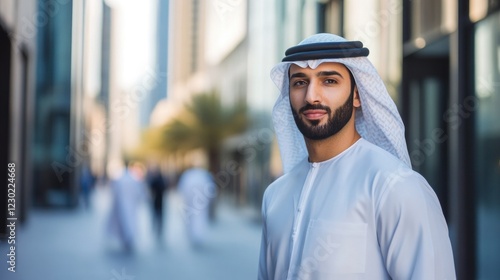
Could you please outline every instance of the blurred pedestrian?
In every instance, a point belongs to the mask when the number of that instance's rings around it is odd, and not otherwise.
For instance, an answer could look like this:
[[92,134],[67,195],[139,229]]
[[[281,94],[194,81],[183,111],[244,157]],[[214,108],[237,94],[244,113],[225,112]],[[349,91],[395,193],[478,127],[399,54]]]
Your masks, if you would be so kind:
[[96,177],[95,176],[91,170],[89,165],[85,162],[82,166],[80,176],[80,188],[83,202],[85,209],[89,209],[90,207],[90,197],[96,181]]
[[282,62],[273,68],[270,75],[282,93],[273,108],[273,119],[284,167],[284,175],[271,184],[265,192],[262,209],[263,227],[258,279],[455,279],[453,256],[446,223],[438,199],[433,190],[421,175],[412,170],[404,136],[404,126],[396,107],[377,72],[367,58],[368,51],[360,41],[353,42],[332,34],[316,34],[304,40],[297,46],[288,49]]
[[212,175],[204,168],[196,165],[184,171],[179,180],[178,184],[178,188],[183,200],[184,219],[189,239],[194,248],[198,248],[204,244],[206,237],[209,219],[209,209],[213,199],[216,197],[216,187]]
[[137,223],[137,214],[140,203],[145,201],[147,197],[147,188],[144,180],[145,172],[144,166],[138,162],[129,163],[119,178],[111,181],[113,200],[109,224],[109,229],[112,235],[117,236],[126,250],[127,251],[133,250],[136,241],[136,237],[138,228]]
[[152,198],[153,224],[155,232],[158,238],[161,238],[163,230],[163,222],[164,218],[163,214],[164,210],[164,195],[168,187],[168,179],[163,175],[161,171],[157,166],[153,165],[148,170],[147,180]]

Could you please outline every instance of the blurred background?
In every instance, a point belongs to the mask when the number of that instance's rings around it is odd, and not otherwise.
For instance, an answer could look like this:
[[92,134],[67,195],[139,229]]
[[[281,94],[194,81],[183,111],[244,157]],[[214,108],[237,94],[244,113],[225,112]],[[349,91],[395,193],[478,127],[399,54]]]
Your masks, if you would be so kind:
[[[500,279],[500,73],[500,0],[291,0],[142,0],[0,0],[0,167],[7,169],[9,163],[15,163],[15,247],[15,273],[8,271],[10,255],[7,187],[0,194],[0,279],[256,279],[260,238],[260,207],[264,189],[283,172],[270,117],[278,91],[269,78],[270,69],[281,60],[286,49],[310,35],[320,32],[336,33],[350,40],[361,40],[370,50],[369,58],[382,76],[403,117],[413,167],[428,180],[440,199],[449,227],[454,251],[458,279]],[[191,192],[180,184],[184,171],[195,166],[211,172],[213,186]],[[124,212],[132,233],[134,248],[128,247],[123,234],[114,235],[110,229]],[[123,196],[119,187],[128,183],[137,187],[137,195]],[[5,169],[0,176],[3,185],[9,177]],[[126,174],[125,162],[137,162]],[[203,238],[202,247],[194,241]],[[202,217],[198,224],[192,217]]]

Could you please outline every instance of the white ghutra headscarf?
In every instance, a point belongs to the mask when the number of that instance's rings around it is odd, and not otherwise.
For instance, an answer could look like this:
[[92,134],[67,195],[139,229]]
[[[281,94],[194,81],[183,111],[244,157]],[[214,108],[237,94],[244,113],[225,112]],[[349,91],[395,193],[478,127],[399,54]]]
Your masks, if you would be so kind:
[[[289,172],[293,167],[308,155],[304,139],[296,125],[291,110],[289,96],[289,81],[288,72],[291,62],[303,68],[308,67],[312,69],[325,62],[336,62],[345,65],[353,74],[358,90],[361,101],[361,107],[356,112],[355,126],[358,132],[364,139],[384,149],[398,158],[411,168],[411,164],[404,135],[404,126],[395,104],[388,93],[384,84],[378,73],[369,60],[365,57],[368,53],[368,49],[362,48],[367,52],[354,57],[349,57],[328,54],[329,50],[313,50],[317,43],[349,42],[340,36],[324,33],[320,33],[305,39],[296,47],[307,45],[312,46],[306,52],[306,60],[293,60],[279,63],[271,71],[271,78],[281,92],[274,106],[272,116],[285,173]],[[349,50],[345,51],[346,56],[354,52]],[[330,52],[342,52],[334,50]],[[339,56],[342,58],[330,58]]]

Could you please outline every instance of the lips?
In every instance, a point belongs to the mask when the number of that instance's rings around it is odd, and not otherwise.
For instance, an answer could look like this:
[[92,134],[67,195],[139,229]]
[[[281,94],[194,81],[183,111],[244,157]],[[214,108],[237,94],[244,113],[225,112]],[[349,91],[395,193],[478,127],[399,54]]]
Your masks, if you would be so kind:
[[303,111],[303,115],[304,115],[306,119],[311,120],[318,120],[320,119],[327,114],[327,111],[325,110],[321,110],[315,109],[313,110],[307,110]]

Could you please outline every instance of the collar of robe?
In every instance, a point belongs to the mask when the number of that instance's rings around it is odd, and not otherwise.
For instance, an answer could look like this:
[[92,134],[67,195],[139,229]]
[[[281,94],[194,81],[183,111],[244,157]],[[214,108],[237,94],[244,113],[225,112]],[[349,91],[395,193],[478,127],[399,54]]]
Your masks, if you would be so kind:
[[324,42],[307,44],[294,46],[286,50],[285,55],[281,62],[302,61],[320,59],[338,58],[361,57],[365,57],[369,55],[369,50],[363,46],[362,42],[358,41],[345,41],[341,42]]

